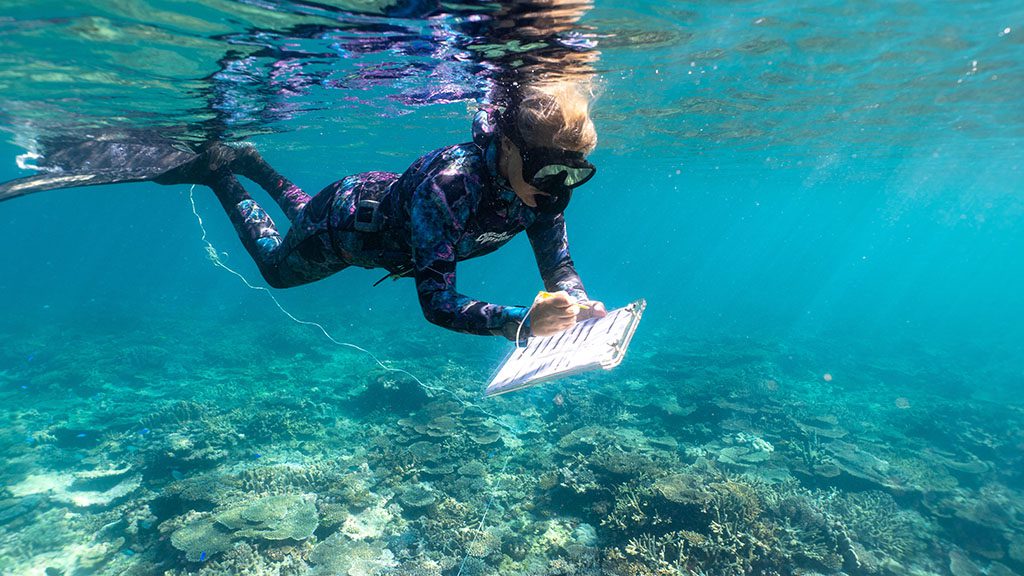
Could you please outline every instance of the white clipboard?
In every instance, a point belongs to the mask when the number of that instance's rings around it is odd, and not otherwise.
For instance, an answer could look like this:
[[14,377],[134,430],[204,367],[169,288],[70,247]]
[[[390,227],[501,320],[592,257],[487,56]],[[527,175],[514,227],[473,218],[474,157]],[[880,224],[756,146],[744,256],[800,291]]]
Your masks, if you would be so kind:
[[525,346],[516,348],[506,359],[491,380],[484,392],[485,396],[494,396],[518,390],[565,376],[598,369],[610,370],[621,363],[646,307],[646,300],[640,299],[624,307],[612,311],[602,318],[593,318],[577,323],[573,328],[551,336],[530,338]]

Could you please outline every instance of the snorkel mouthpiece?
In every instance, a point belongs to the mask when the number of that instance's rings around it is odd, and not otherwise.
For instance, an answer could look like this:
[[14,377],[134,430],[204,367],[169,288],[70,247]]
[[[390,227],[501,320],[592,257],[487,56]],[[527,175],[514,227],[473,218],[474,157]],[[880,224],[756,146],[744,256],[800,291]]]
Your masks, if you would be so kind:
[[537,202],[537,211],[546,214],[557,214],[564,212],[569,203],[572,198],[572,189],[564,185],[565,177],[558,175],[546,176],[539,180],[535,179],[528,180],[531,186],[547,194],[547,196],[535,196],[533,201]]
[[571,199],[572,193],[572,189],[564,186],[556,190],[534,184],[535,187],[547,193],[549,195],[538,195],[534,197],[537,206],[536,211],[547,214],[556,214],[564,212]]
[[523,165],[524,179],[536,188],[548,194],[548,196],[537,196],[538,211],[546,213],[559,213],[564,211],[571,199],[573,189],[586,183],[596,172],[596,167],[584,159],[582,154],[553,149],[534,149],[523,154]]

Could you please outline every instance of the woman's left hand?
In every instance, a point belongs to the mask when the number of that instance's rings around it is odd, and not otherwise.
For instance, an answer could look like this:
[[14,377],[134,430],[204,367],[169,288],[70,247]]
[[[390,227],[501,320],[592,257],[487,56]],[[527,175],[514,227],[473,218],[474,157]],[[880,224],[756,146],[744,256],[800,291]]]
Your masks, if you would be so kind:
[[601,318],[607,315],[607,312],[605,306],[602,302],[594,300],[580,301],[580,303],[588,307],[586,308],[581,308],[577,316],[577,321],[586,320],[592,318]]

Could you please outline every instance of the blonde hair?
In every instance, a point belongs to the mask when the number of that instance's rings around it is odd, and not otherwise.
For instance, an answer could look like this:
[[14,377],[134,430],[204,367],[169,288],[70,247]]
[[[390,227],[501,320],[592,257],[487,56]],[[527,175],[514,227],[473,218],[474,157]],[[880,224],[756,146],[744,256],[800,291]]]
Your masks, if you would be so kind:
[[597,133],[590,117],[591,93],[588,86],[579,82],[563,81],[545,85],[526,88],[518,105],[515,121],[516,127],[528,145],[542,147],[554,147],[589,154],[597,146]]

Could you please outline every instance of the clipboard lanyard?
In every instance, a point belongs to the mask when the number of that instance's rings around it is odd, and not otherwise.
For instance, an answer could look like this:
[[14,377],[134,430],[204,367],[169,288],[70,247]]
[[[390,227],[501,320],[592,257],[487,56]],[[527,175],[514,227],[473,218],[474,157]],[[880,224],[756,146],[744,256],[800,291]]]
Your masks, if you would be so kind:
[[515,341],[515,345],[517,350],[521,349],[521,331],[537,303],[536,300],[530,307],[527,312],[519,323],[516,333]]

